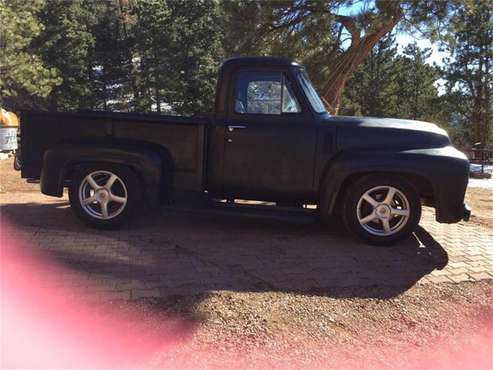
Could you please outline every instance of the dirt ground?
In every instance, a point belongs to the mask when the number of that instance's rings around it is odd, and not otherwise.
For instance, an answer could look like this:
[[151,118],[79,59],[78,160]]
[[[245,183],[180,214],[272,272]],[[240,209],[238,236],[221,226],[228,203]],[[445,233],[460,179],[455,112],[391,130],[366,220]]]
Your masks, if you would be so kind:
[[[416,286],[396,298],[388,299],[333,298],[306,294],[217,292],[206,296],[173,296],[166,299],[143,299],[134,304],[140,314],[131,318],[127,325],[146,323],[147,328],[158,331],[160,326],[153,315],[158,312],[165,317],[181,317],[195,323],[193,334],[174,349],[157,353],[148,363],[153,367],[164,367],[178,363],[184,367],[217,368],[398,368],[491,368],[493,364],[493,284],[490,280],[474,283],[427,285]],[[124,311],[130,307],[123,305],[119,308]],[[200,302],[196,306],[190,302]]]
[[472,213],[471,217],[470,222],[476,223],[487,227],[489,228],[493,228],[493,191],[487,189],[477,188],[468,188],[466,195],[466,202],[472,209]]
[[13,158],[4,160],[0,160],[0,193],[15,192],[39,192],[39,184],[35,184],[26,182],[25,180],[20,178],[20,172],[13,170]]

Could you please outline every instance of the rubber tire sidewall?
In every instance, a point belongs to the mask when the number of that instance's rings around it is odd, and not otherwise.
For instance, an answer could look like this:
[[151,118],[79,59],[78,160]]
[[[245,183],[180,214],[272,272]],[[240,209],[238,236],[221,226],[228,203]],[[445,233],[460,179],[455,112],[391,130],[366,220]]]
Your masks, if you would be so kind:
[[[358,238],[372,245],[389,246],[407,237],[414,231],[419,223],[421,216],[421,201],[418,193],[415,187],[405,179],[397,176],[383,174],[381,175],[370,175],[362,178],[353,183],[347,191],[343,204],[343,218],[346,228]],[[360,224],[357,217],[357,205],[362,195],[367,191],[378,186],[391,186],[401,191],[408,199],[410,210],[410,217],[406,225],[396,233],[390,236],[379,236],[371,234],[364,229]]]
[[[96,164],[80,166],[74,171],[69,188],[69,199],[72,209],[77,216],[88,225],[100,229],[115,229],[120,227],[129,220],[134,213],[141,200],[141,194],[140,185],[137,177],[133,171],[127,167],[110,164]],[[117,216],[108,220],[99,219],[92,217],[83,210],[79,200],[79,188],[81,183],[86,176],[94,171],[106,171],[111,172],[118,176],[124,183],[127,191],[127,202],[123,211]]]

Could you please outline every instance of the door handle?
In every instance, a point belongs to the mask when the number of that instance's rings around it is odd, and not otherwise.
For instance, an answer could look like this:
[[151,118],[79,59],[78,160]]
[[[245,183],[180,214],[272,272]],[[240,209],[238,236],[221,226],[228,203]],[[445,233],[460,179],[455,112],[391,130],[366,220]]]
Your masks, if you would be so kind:
[[228,130],[229,132],[233,132],[236,129],[245,129],[248,127],[244,125],[228,125]]

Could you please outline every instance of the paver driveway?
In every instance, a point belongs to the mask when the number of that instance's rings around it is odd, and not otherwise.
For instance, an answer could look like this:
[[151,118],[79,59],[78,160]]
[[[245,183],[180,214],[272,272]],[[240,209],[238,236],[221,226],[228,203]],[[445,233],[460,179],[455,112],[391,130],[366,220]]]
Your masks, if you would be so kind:
[[466,223],[447,225],[435,223],[431,210],[425,209],[420,228],[414,237],[390,248],[367,246],[352,239],[338,223],[326,228],[301,213],[282,217],[254,217],[250,214],[220,210],[204,211],[191,211],[166,208],[139,219],[127,229],[116,231],[98,231],[84,226],[73,216],[66,199],[60,200],[33,193],[0,194],[2,222],[12,226],[1,233],[3,238],[21,238],[29,248],[46,251],[48,255],[72,272],[60,277],[60,286],[77,286],[79,292],[92,299],[126,299],[204,293],[214,290],[253,291],[295,291],[317,294],[372,297],[372,289],[345,289],[344,287],[386,286],[389,296],[397,295],[417,283],[433,283],[488,279],[493,278],[493,230]]

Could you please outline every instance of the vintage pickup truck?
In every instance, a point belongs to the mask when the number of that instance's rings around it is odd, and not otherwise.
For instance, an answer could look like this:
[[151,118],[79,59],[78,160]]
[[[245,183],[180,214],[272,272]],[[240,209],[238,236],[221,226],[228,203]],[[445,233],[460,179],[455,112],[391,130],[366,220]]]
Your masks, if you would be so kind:
[[288,59],[268,57],[242,57],[226,60],[220,68],[214,113],[209,117],[187,117],[144,114],[92,112],[74,113],[24,112],[21,117],[22,178],[40,179],[43,194],[62,197],[64,187],[68,187],[70,203],[76,215],[92,226],[103,228],[117,227],[131,215],[142,200],[156,205],[180,191],[202,192],[215,199],[247,199],[268,201],[284,205],[316,204],[322,219],[334,214],[341,215],[348,230],[372,244],[390,244],[412,233],[420,221],[422,203],[435,207],[437,222],[453,223],[469,218],[470,212],[464,201],[468,178],[468,162],[465,155],[453,147],[446,132],[434,124],[409,120],[332,116],[328,114],[302,66]]

